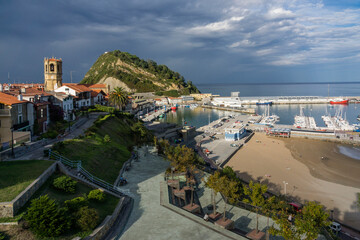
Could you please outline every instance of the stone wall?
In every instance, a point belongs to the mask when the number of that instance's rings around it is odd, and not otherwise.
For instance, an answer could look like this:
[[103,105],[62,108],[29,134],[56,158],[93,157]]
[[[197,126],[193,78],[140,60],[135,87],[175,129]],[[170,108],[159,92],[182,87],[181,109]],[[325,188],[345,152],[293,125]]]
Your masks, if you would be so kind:
[[56,169],[57,164],[56,162],[53,164],[34,181],[23,191],[14,199],[10,202],[4,202],[0,203],[0,217],[13,217],[20,208],[25,205],[25,204],[32,196],[46,181],[55,171]]
[[113,225],[119,215],[119,214],[123,207],[126,207],[128,201],[129,201],[128,197],[121,197],[119,202],[112,215],[111,216],[107,216],[101,224],[87,237],[83,240],[96,240],[103,239],[108,233],[108,232]]

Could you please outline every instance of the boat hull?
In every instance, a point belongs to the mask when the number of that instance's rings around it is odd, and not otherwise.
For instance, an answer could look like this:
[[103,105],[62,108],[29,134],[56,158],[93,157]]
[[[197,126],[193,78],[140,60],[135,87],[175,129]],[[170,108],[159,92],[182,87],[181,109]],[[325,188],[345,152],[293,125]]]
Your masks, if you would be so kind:
[[343,100],[341,101],[330,101],[330,104],[348,104],[349,100]]

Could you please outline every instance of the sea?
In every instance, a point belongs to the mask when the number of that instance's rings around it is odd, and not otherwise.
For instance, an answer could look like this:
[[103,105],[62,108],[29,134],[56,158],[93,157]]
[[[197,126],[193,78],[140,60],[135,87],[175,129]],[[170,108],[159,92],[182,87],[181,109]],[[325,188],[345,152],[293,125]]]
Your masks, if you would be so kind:
[[[240,97],[256,97],[279,96],[318,96],[323,97],[360,96],[360,82],[355,83],[304,83],[282,84],[278,83],[272,84],[197,84],[197,86],[202,93],[211,93],[215,95],[226,96],[230,96],[231,92],[240,92]],[[318,127],[326,127],[321,116],[331,114],[329,115],[341,114],[351,124],[355,124],[360,123],[357,119],[357,116],[360,115],[360,104],[355,104],[341,105],[319,104],[298,104],[274,105],[270,106],[270,114],[277,114],[280,118],[278,124],[293,125],[295,115],[300,115],[300,108],[303,108],[304,115],[314,117]],[[187,108],[180,108],[175,112],[169,112],[162,121],[172,122],[182,124],[186,121],[188,125],[192,125],[198,128],[207,124],[211,121],[217,120],[221,117],[236,114],[233,112],[215,110],[198,108],[194,110]],[[267,106],[255,106],[251,106],[256,109],[256,113],[260,115],[265,112]]]
[[[240,97],[256,97],[279,96],[308,96],[331,97],[360,96],[360,81],[353,83],[301,83],[283,84],[279,83],[271,84],[197,84],[198,89],[203,93],[212,93],[213,95],[230,96],[231,92],[240,92]],[[300,108],[303,108],[304,115],[314,117],[318,127],[326,127],[321,117],[322,115],[329,115],[341,114],[351,124],[359,124],[357,117],[360,113],[360,103],[351,103],[347,105],[313,104],[297,104],[275,105],[270,106],[270,114],[277,114],[280,118],[278,124],[293,125],[295,116],[300,114]],[[218,119],[225,116],[242,114],[227,111],[223,111],[212,109],[204,109],[200,107],[193,109],[181,107],[176,111],[167,113],[161,121],[175,123],[182,125],[194,126],[198,128]],[[339,146],[339,151],[343,154],[358,160],[360,160],[360,147]],[[268,106],[256,106],[252,105],[251,107],[255,108],[257,114],[262,115]]]

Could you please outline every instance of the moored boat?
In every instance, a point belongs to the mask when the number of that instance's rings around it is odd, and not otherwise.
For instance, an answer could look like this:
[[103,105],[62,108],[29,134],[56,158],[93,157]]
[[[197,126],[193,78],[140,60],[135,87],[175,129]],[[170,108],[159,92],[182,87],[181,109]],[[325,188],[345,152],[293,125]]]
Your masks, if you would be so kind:
[[260,101],[262,102],[257,102],[256,105],[271,105],[274,103],[271,101]]
[[335,100],[331,100],[330,103],[331,104],[348,104],[349,100],[347,99],[333,99]]

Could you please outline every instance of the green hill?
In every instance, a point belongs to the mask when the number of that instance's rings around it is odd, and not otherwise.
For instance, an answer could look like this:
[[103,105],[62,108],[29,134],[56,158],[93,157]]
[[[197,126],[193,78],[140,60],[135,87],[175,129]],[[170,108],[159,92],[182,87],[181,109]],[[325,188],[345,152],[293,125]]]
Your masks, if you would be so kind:
[[117,50],[105,53],[100,56],[87,73],[81,83],[86,84],[104,83],[109,85],[111,90],[115,87],[123,87],[126,91],[133,92],[155,92],[158,94],[171,95],[197,93],[200,91],[189,81],[185,81],[184,77],[178,73],[173,71],[164,65],[159,65],[154,61],[141,59],[135,55]]

